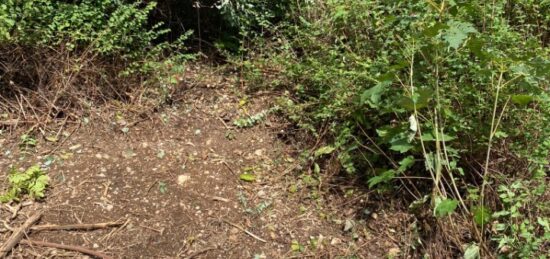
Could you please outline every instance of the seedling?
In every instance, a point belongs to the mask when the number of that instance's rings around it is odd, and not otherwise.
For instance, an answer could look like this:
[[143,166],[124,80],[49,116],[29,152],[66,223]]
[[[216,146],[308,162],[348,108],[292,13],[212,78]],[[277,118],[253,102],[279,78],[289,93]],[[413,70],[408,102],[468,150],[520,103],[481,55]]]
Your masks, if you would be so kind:
[[25,171],[20,171],[12,169],[8,178],[9,183],[10,187],[6,193],[0,196],[0,202],[5,203],[13,201],[19,201],[23,195],[28,194],[30,198],[35,199],[39,199],[44,197],[46,188],[49,183],[49,178],[39,166],[36,165],[29,168]]

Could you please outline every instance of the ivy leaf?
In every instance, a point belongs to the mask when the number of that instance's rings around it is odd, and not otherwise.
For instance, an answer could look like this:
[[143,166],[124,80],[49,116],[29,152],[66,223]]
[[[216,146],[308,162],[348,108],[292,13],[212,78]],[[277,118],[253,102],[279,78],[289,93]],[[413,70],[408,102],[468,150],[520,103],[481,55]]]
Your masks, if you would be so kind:
[[434,211],[435,216],[439,218],[449,215],[453,212],[454,212],[458,205],[458,201],[457,201],[453,199],[446,199],[438,202],[436,202],[436,205]]
[[444,41],[448,44],[450,48],[458,49],[468,37],[468,33],[469,34],[478,32],[471,23],[458,21],[449,21],[447,24],[449,28],[444,32],[443,37]]

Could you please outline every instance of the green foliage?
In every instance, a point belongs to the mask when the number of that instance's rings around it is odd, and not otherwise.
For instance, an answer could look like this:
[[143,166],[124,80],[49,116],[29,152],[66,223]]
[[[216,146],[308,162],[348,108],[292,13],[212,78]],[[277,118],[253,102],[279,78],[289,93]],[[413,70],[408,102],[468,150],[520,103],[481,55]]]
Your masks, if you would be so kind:
[[279,1],[261,0],[220,0],[218,6],[224,19],[239,30],[242,36],[251,36],[251,34],[261,34],[262,29],[265,29],[269,27],[276,21],[281,19],[285,14],[290,5],[290,1],[286,0]]
[[[442,217],[460,210],[469,210],[462,202],[467,187],[489,184],[494,188],[501,182],[513,179],[528,179],[535,182],[543,182],[550,152],[550,131],[540,129],[550,128],[550,99],[548,95],[550,73],[550,53],[548,31],[550,4],[546,1],[359,1],[330,0],[326,1],[300,1],[292,14],[293,19],[272,28],[273,41],[262,45],[261,54],[244,67],[255,79],[268,66],[278,72],[275,87],[285,87],[287,91],[278,102],[291,120],[299,127],[317,137],[328,137],[328,146],[333,147],[345,172],[367,174],[369,187],[392,187],[398,175],[433,179],[431,188],[425,188],[424,183],[414,182],[427,193],[433,194],[435,216]],[[494,219],[490,214],[506,201],[497,197],[497,204],[483,204],[487,190],[477,188],[477,199],[465,199],[465,203],[480,203],[472,212],[471,222],[484,226]],[[531,215],[521,214],[520,218],[533,222]],[[482,168],[487,157],[489,170]],[[487,173],[481,180],[478,175],[479,171]],[[527,239],[519,239],[518,243],[526,244]],[[438,202],[436,197],[449,197]],[[406,161],[424,161],[410,164]],[[404,157],[409,159],[400,164]]]
[[456,209],[458,205],[458,201],[451,199],[436,199],[436,203],[434,211],[434,213],[436,217],[443,217],[449,215],[456,210]]
[[12,170],[8,177],[9,186],[8,191],[0,196],[0,202],[4,203],[14,201],[19,201],[22,195],[27,194],[30,198],[34,199],[38,199],[43,198],[45,194],[45,190],[49,182],[49,178],[39,166],[35,165],[22,172],[12,169]]
[[25,151],[32,148],[36,147],[37,143],[37,141],[34,137],[27,134],[23,134],[20,138],[20,142],[19,146],[22,151]]
[[263,110],[257,113],[252,115],[239,118],[233,121],[233,124],[239,128],[248,128],[252,127],[265,120],[269,114],[274,112],[280,110],[280,107],[276,106],[267,110]]
[[4,26],[0,30],[5,37],[0,38],[0,43],[14,43],[35,46],[41,46],[45,47],[54,45],[65,44],[68,49],[84,48],[100,54],[133,56],[144,55],[151,46],[152,42],[160,36],[168,32],[168,29],[160,29],[161,24],[156,24],[149,29],[147,23],[149,14],[155,7],[155,1],[143,6],[139,1],[129,3],[113,0],[86,0],[74,2],[39,0],[11,1],[0,5],[0,16],[4,21]]
[[493,239],[498,245],[499,252],[511,258],[532,258],[540,254],[541,250],[550,240],[550,228],[549,224],[550,206],[549,202],[545,197],[545,192],[547,192],[547,183],[543,182],[539,183],[535,180],[517,180],[508,185],[500,185],[498,188],[499,197],[502,202],[502,206],[501,210],[494,212],[490,217],[495,221],[493,228],[495,232]]

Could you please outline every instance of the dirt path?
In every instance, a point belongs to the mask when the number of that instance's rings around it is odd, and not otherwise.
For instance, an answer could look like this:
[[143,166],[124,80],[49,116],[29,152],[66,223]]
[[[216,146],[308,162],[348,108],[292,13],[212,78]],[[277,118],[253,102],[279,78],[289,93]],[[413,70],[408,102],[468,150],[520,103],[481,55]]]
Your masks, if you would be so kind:
[[[237,129],[232,127],[232,121],[245,113],[252,114],[268,109],[270,97],[256,97],[246,102],[235,94],[235,90],[228,82],[215,85],[198,85],[185,91],[184,99],[171,107],[153,114],[151,118],[130,126],[122,114],[113,115],[113,123],[94,122],[83,124],[61,144],[41,141],[34,152],[21,160],[16,136],[0,138],[4,147],[0,156],[0,171],[4,178],[11,164],[23,166],[39,163],[46,167],[53,182],[44,200],[22,208],[11,224],[15,227],[34,211],[41,209],[45,212],[40,224],[73,224],[120,221],[124,226],[90,231],[58,231],[30,233],[29,239],[82,246],[120,258],[283,258],[312,256],[326,258],[339,256],[369,258],[376,258],[398,253],[406,215],[396,214],[389,215],[383,211],[364,217],[360,215],[367,205],[368,197],[360,193],[345,198],[338,194],[323,193],[307,186],[312,182],[296,172],[298,151],[277,137],[278,128],[276,118],[270,117],[253,128]],[[15,258],[82,256],[77,253],[56,249],[20,245],[11,253]],[[248,182],[239,178],[242,173],[252,174],[255,179]],[[2,218],[10,218],[9,210],[5,209],[0,214]],[[0,238],[5,241],[10,232],[6,231]],[[57,149],[50,155],[44,155],[53,148]]]

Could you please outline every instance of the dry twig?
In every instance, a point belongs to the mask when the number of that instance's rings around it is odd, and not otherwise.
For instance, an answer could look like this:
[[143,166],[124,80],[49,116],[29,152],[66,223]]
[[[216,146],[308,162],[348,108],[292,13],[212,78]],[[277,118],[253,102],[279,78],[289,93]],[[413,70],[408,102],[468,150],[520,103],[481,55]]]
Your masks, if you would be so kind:
[[39,211],[27,219],[22,226],[15,230],[12,234],[8,239],[0,248],[0,258],[5,258],[10,251],[18,244],[26,233],[27,233],[31,226],[35,224],[41,217],[43,213],[42,211]]
[[64,230],[91,230],[122,226],[121,225],[125,223],[123,222],[108,222],[104,223],[84,224],[59,225],[48,224],[46,225],[40,225],[31,227],[31,230],[36,231],[41,231]]
[[26,240],[24,240],[20,243],[25,245],[34,246],[41,246],[46,247],[55,248],[78,252],[96,257],[106,259],[110,259],[113,258],[100,252],[94,251],[83,247],[77,246],[60,244],[42,241]]
[[236,224],[228,221],[226,220],[224,220],[222,221],[244,232],[255,239],[264,243],[268,242],[267,241],[263,239],[251,232]]

